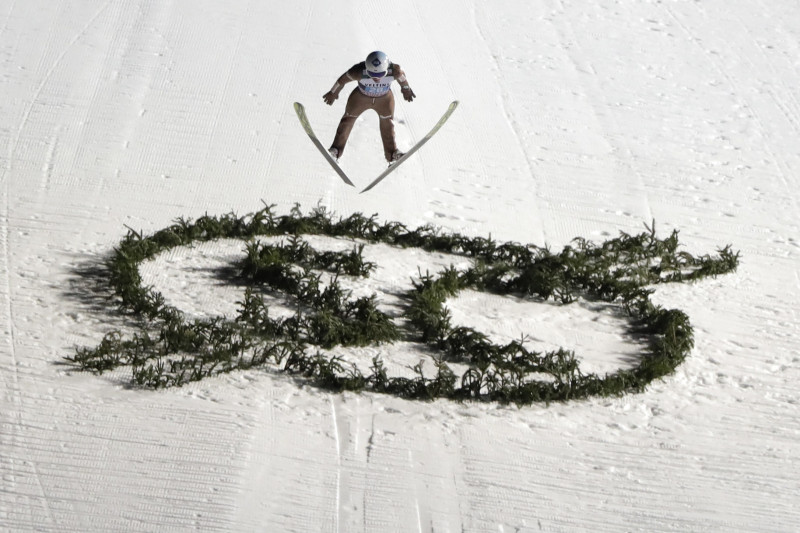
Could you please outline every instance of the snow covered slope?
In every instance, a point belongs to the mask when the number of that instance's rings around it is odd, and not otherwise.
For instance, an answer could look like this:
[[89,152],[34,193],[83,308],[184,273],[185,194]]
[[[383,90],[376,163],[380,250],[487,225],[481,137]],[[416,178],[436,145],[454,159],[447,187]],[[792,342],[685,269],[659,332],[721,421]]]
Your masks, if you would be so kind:
[[[475,0],[343,1],[10,0],[0,4],[0,499],[0,531],[553,531],[800,531],[800,392],[800,313],[800,6],[796,1],[568,0],[482,2]],[[286,213],[296,202],[306,211],[320,204],[342,215],[361,212],[413,226],[431,223],[453,231],[560,248],[576,236],[599,240],[655,222],[661,235],[678,228],[689,252],[707,254],[728,243],[743,253],[739,272],[702,283],[658,289],[657,301],[686,311],[695,327],[696,349],[679,371],[638,396],[518,409],[490,404],[415,403],[378,395],[332,395],[263,371],[239,373],[166,392],[131,390],[122,375],[80,375],[59,363],[78,346],[92,346],[121,321],[93,291],[94,268],[130,228],[151,233],[178,218],[257,210],[263,201]],[[427,132],[451,99],[462,103],[447,125],[415,157],[367,195],[344,185],[309,143],[291,107],[301,100],[324,143],[331,138],[345,106],[342,98],[330,109],[320,98],[342,72],[377,47],[405,68],[418,99],[397,102],[397,139],[406,148]],[[553,315],[539,305],[465,297],[454,303],[454,316],[496,336],[526,334],[575,350],[600,368],[621,363],[629,348],[611,320],[578,307]],[[190,312],[227,312],[237,296],[194,270],[237,252],[221,243],[160,258],[147,267],[148,280]],[[384,166],[375,116],[358,121],[342,163],[357,185],[366,185]],[[377,250],[387,285],[403,288],[428,258]]]

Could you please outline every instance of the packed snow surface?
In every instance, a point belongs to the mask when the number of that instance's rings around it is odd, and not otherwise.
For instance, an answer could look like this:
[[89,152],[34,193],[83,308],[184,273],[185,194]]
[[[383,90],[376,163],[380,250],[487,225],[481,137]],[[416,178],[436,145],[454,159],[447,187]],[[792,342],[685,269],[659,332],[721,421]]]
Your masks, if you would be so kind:
[[[294,1],[7,0],[0,10],[0,531],[202,531],[451,532],[694,531],[800,531],[800,205],[800,4],[795,1],[576,0]],[[687,251],[703,254],[729,243],[743,254],[738,272],[695,284],[658,287],[657,303],[686,311],[695,329],[696,348],[676,373],[634,396],[519,408],[485,403],[413,402],[376,394],[330,394],[267,370],[241,372],[159,392],[129,388],[124,374],[81,374],[60,363],[79,346],[90,346],[126,322],[95,290],[97,267],[129,229],[151,233],[182,217],[256,211],[264,201],[285,214],[297,203],[305,212],[319,205],[344,216],[358,212],[415,227],[428,223],[468,235],[561,248],[577,236],[599,242],[620,232],[637,233],[654,220],[661,236],[677,228]],[[453,99],[462,104],[436,137],[367,195],[344,184],[311,145],[293,113],[292,102],[301,101],[325,146],[332,139],[347,93],[330,108],[321,99],[339,75],[377,48],[404,67],[417,98],[412,104],[398,98],[396,116],[398,145],[405,150],[426,133]],[[454,319],[504,341],[528,334],[531,343],[573,349],[590,369],[602,373],[626,365],[637,352],[614,315],[587,303],[561,307],[466,292],[451,303]],[[204,269],[242,254],[241,244],[222,241],[162,255],[142,267],[146,280],[188,314],[230,314],[241,293],[206,276]],[[358,290],[396,294],[421,270],[435,270],[459,259],[379,247],[368,250],[380,271]],[[384,168],[376,117],[370,113],[357,122],[341,164],[361,188]],[[415,363],[412,346],[380,346],[383,356],[401,367]]]

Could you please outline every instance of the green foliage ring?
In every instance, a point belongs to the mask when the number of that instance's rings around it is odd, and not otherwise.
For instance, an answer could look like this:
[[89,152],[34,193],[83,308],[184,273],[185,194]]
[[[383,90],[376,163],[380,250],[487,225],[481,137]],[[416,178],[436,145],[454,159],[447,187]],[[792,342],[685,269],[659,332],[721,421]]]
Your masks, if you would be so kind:
[[[130,365],[134,385],[150,388],[177,386],[218,374],[256,367],[267,367],[300,377],[317,386],[331,390],[373,391],[407,398],[497,401],[525,404],[640,392],[653,380],[672,373],[693,348],[693,330],[684,312],[664,309],[650,302],[651,286],[661,283],[690,281],[735,271],[739,257],[728,245],[715,256],[696,256],[680,251],[677,230],[665,239],[656,238],[654,226],[639,235],[622,234],[599,245],[579,238],[557,255],[545,248],[444,233],[430,225],[411,230],[398,222],[382,223],[358,213],[338,220],[321,207],[304,215],[296,205],[289,215],[276,216],[269,206],[251,215],[204,216],[194,222],[182,219],[148,237],[130,230],[107,262],[110,288],[121,309],[145,320],[136,332],[128,336],[113,330],[94,348],[79,348],[67,360],[81,370],[99,373]],[[453,325],[445,301],[465,289],[520,295],[540,301],[551,300],[565,305],[583,298],[619,305],[634,326],[650,340],[636,367],[601,376],[583,373],[574,352],[562,349],[544,353],[527,350],[521,340],[498,346],[474,329]],[[224,238],[247,240],[246,257],[236,268],[248,284],[237,317],[190,320],[179,310],[167,304],[162,294],[143,284],[138,265],[171,248]],[[375,265],[362,259],[363,244],[356,244],[350,253],[318,252],[300,238],[307,233],[471,257],[473,266],[461,271],[450,266],[437,276],[421,275],[408,295],[408,328],[400,328],[378,308],[376,296],[351,300],[338,283],[338,275],[367,277]],[[428,345],[434,352],[435,374],[426,376],[421,363],[413,368],[415,378],[389,376],[382,360],[375,358],[368,374],[337,356],[327,357],[319,350],[393,342],[410,337]],[[281,319],[272,318],[258,287],[283,292],[297,301],[296,315]],[[269,245],[256,241],[261,236],[287,236],[287,244]],[[326,287],[320,281],[320,269],[337,275]],[[468,366],[459,378],[450,367],[453,362]]]

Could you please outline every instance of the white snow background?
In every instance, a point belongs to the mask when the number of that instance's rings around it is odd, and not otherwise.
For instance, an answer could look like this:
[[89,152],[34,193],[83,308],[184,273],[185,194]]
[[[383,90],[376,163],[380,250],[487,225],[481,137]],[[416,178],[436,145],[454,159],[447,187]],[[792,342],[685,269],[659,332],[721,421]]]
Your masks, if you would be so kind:
[[[272,1],[242,0],[4,0],[0,10],[0,530],[56,532],[250,531],[343,532],[800,531],[800,311],[800,4],[793,0],[544,0]],[[576,236],[601,241],[655,221],[661,237],[678,228],[687,252],[712,253],[728,243],[743,254],[738,272],[693,284],[658,287],[656,302],[686,311],[695,329],[696,348],[675,374],[655,382],[641,395],[521,408],[482,403],[416,402],[375,394],[329,394],[267,370],[240,372],[165,391],[132,390],[121,375],[92,376],[58,364],[78,346],[93,346],[119,322],[108,302],[91,299],[91,280],[79,275],[104,259],[130,228],[150,234],[180,217],[256,211],[264,201],[284,214],[297,202],[305,212],[319,204],[343,216],[358,212],[415,227],[428,223],[469,235],[561,248]],[[418,97],[412,104],[398,99],[396,114],[398,145],[406,149],[429,130],[452,99],[462,104],[436,137],[379,186],[364,195],[342,183],[304,135],[291,106],[302,101],[324,145],[329,143],[344,108],[344,97],[328,108],[321,98],[339,75],[374,49],[383,49],[404,68]],[[466,293],[452,303],[455,320],[507,340],[527,333],[544,346],[573,348],[590,369],[613,369],[635,351],[612,316],[579,304],[563,308]],[[146,280],[188,313],[231,313],[239,293],[205,275],[206,268],[241,254],[241,243],[218,242],[163,255],[143,268]],[[375,115],[358,121],[341,163],[358,186],[365,186],[384,166]],[[416,272],[453,259],[376,247],[371,256],[381,267],[369,290],[407,288]],[[383,356],[414,364],[402,346],[383,347]]]

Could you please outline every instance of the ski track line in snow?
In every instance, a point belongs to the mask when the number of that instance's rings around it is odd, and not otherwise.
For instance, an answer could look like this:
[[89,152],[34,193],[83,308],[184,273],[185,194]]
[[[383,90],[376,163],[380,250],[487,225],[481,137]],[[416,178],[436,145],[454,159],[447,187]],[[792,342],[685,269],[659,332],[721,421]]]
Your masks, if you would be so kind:
[[[460,224],[459,231],[464,227],[485,224],[490,216],[492,209],[483,210],[474,208],[473,200],[477,200],[483,206],[499,197],[500,186],[494,183],[488,184],[491,174],[483,157],[479,157],[485,148],[478,138],[482,132],[467,123],[465,117],[468,113],[471,102],[461,102],[460,106],[466,106],[456,114],[455,120],[451,119],[451,131],[460,129],[466,137],[467,143],[461,148],[466,152],[477,156],[466,161],[449,145],[443,144],[444,149],[436,154],[435,159],[442,169],[441,175],[451,175],[447,183],[437,183],[437,175],[433,176],[433,190],[445,197],[440,200],[432,198],[430,194],[426,199],[432,207],[433,217],[437,219],[454,220]],[[442,52],[442,46],[430,38],[435,35],[441,40],[436,27],[424,32],[428,46],[437,59],[437,64],[447,65],[447,53]],[[423,29],[426,21],[434,21],[437,26],[443,18],[437,11],[425,17],[419,9],[419,5],[414,3],[416,14]],[[443,75],[444,80],[454,98],[461,98],[462,89],[452,76]],[[465,7],[461,16],[474,24],[474,10],[470,7]],[[425,8],[443,9],[438,4],[426,3]]]
[[[476,212],[470,205],[469,200],[474,199],[485,202],[492,199],[486,197],[487,192],[500,189],[497,185],[487,185],[478,180],[488,180],[491,174],[483,157],[471,158],[468,162],[462,161],[452,150],[446,150],[437,155],[437,161],[443,152],[447,162],[444,168],[455,169],[456,173],[449,180],[449,184],[435,183],[432,190],[446,196],[441,200],[429,194],[425,199],[432,209],[428,216],[438,223],[439,219],[454,220],[462,223],[478,224],[485,223],[486,215]],[[458,14],[467,18],[474,19],[474,7],[465,0],[461,0],[463,13],[453,10],[443,15],[442,11],[448,8],[432,2],[425,3],[425,8],[434,10],[424,17],[417,3],[413,4],[421,29],[426,30],[426,21],[433,21],[433,27],[422,33],[429,48],[425,54],[435,54],[438,64],[447,64],[445,55],[440,51],[442,46],[431,38],[436,36],[445,41],[445,49],[451,46],[446,37],[439,36],[438,27],[445,18]],[[475,134],[483,133],[463,122],[462,123],[461,134],[466,136],[468,142],[461,148],[467,153],[480,155],[485,148]],[[448,86],[451,95],[455,98],[462,94],[462,88],[448,75],[440,76]],[[462,109],[450,120],[455,129],[469,108],[469,101],[459,104]],[[463,215],[453,214],[453,210],[471,210],[473,215],[470,219]],[[466,167],[471,165],[477,166],[477,172]],[[461,24],[452,20],[451,24]],[[468,187],[466,193],[461,189]]]
[[342,455],[341,440],[339,432],[338,416],[332,395],[329,400],[331,411],[331,415],[333,430],[333,435],[335,447],[336,463],[336,487],[335,498],[334,521],[334,531],[337,533],[340,531],[342,491]]
[[[13,160],[24,129],[28,122],[33,109],[40,97],[45,86],[49,83],[50,79],[58,67],[74,45],[85,35],[95,22],[113,2],[113,0],[108,0],[75,35],[64,48],[50,67],[46,71],[41,81],[32,94],[31,100],[26,107],[16,133],[9,147],[9,159],[7,164],[7,168],[10,173],[13,165]],[[52,32],[49,37],[52,39]]]
[[[754,49],[758,50],[759,54],[770,69],[772,74],[771,79],[781,84],[784,90],[783,93],[790,101],[794,110],[794,114],[786,110],[787,118],[791,123],[797,137],[800,137],[800,102],[794,94],[791,86],[787,85],[780,73],[776,69],[772,59],[767,55],[750,28],[745,23],[741,16],[737,14],[736,16],[739,23],[746,32]],[[756,0],[761,7],[763,13],[769,12],[769,9],[762,0]],[[776,105],[783,105],[779,99],[773,97]],[[756,67],[756,64],[750,59],[751,66]]]
[[[634,175],[638,186],[637,192],[642,196],[643,210],[646,221],[652,221],[654,217],[652,207],[642,175],[634,166],[635,158],[624,131],[621,126],[614,112],[608,114],[615,136],[610,139],[608,135],[604,135],[604,141],[614,148],[614,159],[619,166],[630,169],[630,173]],[[565,17],[565,26],[570,35],[568,37],[570,42],[574,43],[578,53],[571,52],[571,48],[566,46],[562,47],[570,61],[576,74],[581,72],[578,58],[587,56],[585,49],[580,43],[572,21],[570,17]],[[588,66],[591,72],[590,80],[595,89],[590,102],[600,102],[606,109],[611,107],[605,96],[608,92],[602,90],[602,86],[598,80],[597,73],[593,65],[589,62]],[[590,104],[590,108],[596,119],[600,122],[596,104]],[[622,146],[622,157],[616,155],[618,151],[615,139],[619,139]],[[562,12],[566,12],[563,0],[557,0]],[[620,187],[621,191],[627,187]]]
[[[369,513],[386,507],[387,502],[379,500],[373,501],[375,496],[364,488],[369,476],[371,451],[375,444],[374,415],[364,411],[362,404],[363,399],[358,395],[329,397],[336,452],[336,494],[335,499],[336,511],[335,525],[336,531],[359,531],[368,529],[371,520]],[[362,419],[368,415],[372,420],[370,427],[362,427]],[[361,435],[365,430],[370,434],[362,440]],[[374,409],[374,405],[371,401],[367,408]]]
[[[771,88],[767,91],[773,104],[793,130],[795,139],[800,139],[800,106],[792,91],[786,84],[782,77],[776,70],[771,59],[764,51],[740,16],[734,14],[738,23],[748,37],[752,49],[759,52],[760,61],[755,61],[748,56],[738,55],[749,63],[753,71],[757,71],[758,67],[765,64],[769,69],[771,75],[769,79],[774,80],[783,87],[782,96],[788,101],[784,102]],[[784,157],[777,157],[773,152],[773,158],[775,158],[784,177],[784,181],[790,190],[796,187],[796,178],[789,178],[793,175],[793,170]],[[796,212],[800,212],[796,198],[792,195],[786,195],[792,198]],[[766,125],[758,114],[754,114],[762,128]],[[792,113],[791,107],[795,107]]]
[[[417,529],[418,533],[423,533],[423,519],[422,514],[420,509],[419,496],[420,491],[417,488],[414,495],[414,508],[416,517],[416,521]],[[408,463],[409,471],[413,472],[415,470],[414,465],[413,455],[411,450],[409,448],[408,453]]]
[[[7,316],[9,327],[9,341],[12,360],[11,375],[15,385],[7,387],[17,396],[16,422],[12,421],[10,425],[11,432],[2,436],[11,438],[11,451],[24,453],[24,455],[13,454],[3,462],[11,466],[9,476],[4,478],[10,485],[11,495],[16,494],[16,510],[7,523],[24,525],[18,518],[26,516],[31,521],[23,526],[33,529],[57,527],[58,523],[55,519],[54,502],[62,509],[66,500],[61,490],[64,486],[58,482],[59,475],[51,461],[63,461],[72,454],[55,454],[39,467],[39,460],[51,445],[41,431],[46,428],[44,418],[37,416],[35,407],[29,411],[23,411],[24,398],[20,395],[19,360],[17,353],[17,331],[10,277],[12,269],[9,235],[13,218],[10,212],[10,189],[15,160],[22,136],[30,121],[31,115],[46,87],[53,81],[55,73],[67,55],[88,31],[111,3],[107,2],[71,40],[44,74],[43,78],[33,93],[33,98],[25,108],[15,136],[9,146],[5,172],[4,205],[6,211],[2,234],[4,258],[6,262],[4,284],[7,288]],[[47,189],[55,151],[55,142],[49,144],[48,155],[43,168],[45,180],[41,185],[42,189]],[[91,490],[95,485],[82,483],[80,491]],[[29,392],[27,396],[35,402],[36,397]],[[116,438],[112,441],[118,444],[124,441]],[[94,455],[93,450],[87,452],[86,456]],[[48,525],[36,518],[38,514]],[[187,456],[180,459],[186,462]],[[109,505],[107,510],[114,509]]]
[[686,26],[668,5],[662,4],[664,10],[682,31],[701,52],[718,74],[726,79],[731,88],[735,90],[737,101],[752,114],[758,124],[760,129],[764,147],[776,163],[780,178],[787,192],[787,197],[791,198],[796,208],[798,202],[791,193],[793,184],[789,178],[790,167],[786,163],[785,159],[774,151],[770,142],[764,137],[764,133],[770,131],[760,114],[751,103],[741,96],[741,90],[738,84],[723,66],[719,64],[719,59],[702,45],[695,34]]
[[[5,168],[4,191],[4,201],[5,219],[0,237],[2,241],[2,251],[5,263],[4,276],[4,287],[7,297],[5,312],[7,316],[8,342],[11,359],[10,370],[12,384],[8,388],[13,396],[12,403],[15,407],[12,424],[12,441],[16,441],[19,429],[25,426],[24,400],[20,390],[19,369],[19,360],[16,347],[18,336],[13,302],[14,296],[11,280],[13,266],[10,249],[10,228],[13,217],[11,210],[11,181],[13,177],[14,163],[23,132],[28,124],[33,110],[40,98],[44,89],[63,60],[66,56],[111,4],[113,0],[108,0],[71,39],[44,74],[41,81],[34,90],[28,103],[25,107],[15,133],[9,144]],[[48,498],[35,463],[31,461],[31,473],[38,488],[47,520],[53,525],[53,515],[48,504]],[[13,3],[8,13],[1,34],[6,32],[12,11],[17,3]],[[52,32],[47,40],[51,43]]]
[[50,500],[43,484],[39,470],[36,465],[36,461],[30,461],[32,473],[37,485],[37,487],[41,495],[42,506],[43,506],[47,520],[50,525],[57,525],[57,521],[54,516],[49,500]]
[[[538,190],[539,188],[536,184],[536,175],[531,161],[535,158],[530,154],[522,135],[523,131],[521,127],[511,111],[511,96],[504,86],[498,81],[498,92],[501,97],[503,115],[513,135],[514,139],[523,158],[528,177],[534,185],[533,206],[536,212],[537,225],[540,233],[538,237],[541,243],[547,242],[547,235],[542,216],[542,211],[540,206]],[[490,43],[478,20],[476,7],[478,3],[473,0],[471,12],[473,25],[482,43],[486,49],[487,55],[494,66],[500,79],[503,75],[503,69],[497,54]]]
[[[13,296],[10,280],[11,273],[10,252],[9,246],[10,228],[12,218],[10,201],[11,183],[15,157],[24,130],[29,120],[34,107],[39,100],[44,89],[60,64],[76,43],[87,33],[94,23],[105,11],[112,4],[113,0],[108,0],[73,37],[64,48],[53,63],[46,71],[41,81],[34,90],[30,101],[25,108],[15,134],[9,145],[5,171],[4,188],[5,215],[6,221],[2,229],[3,252],[6,268],[4,273],[6,290],[8,295],[8,301],[6,305],[12,362],[12,376],[15,386],[18,391],[17,363],[14,319],[12,302]],[[5,30],[16,1],[11,7],[3,29]],[[53,38],[51,32],[48,42]]]
[[3,266],[3,288],[5,295],[4,309],[6,317],[6,328],[8,333],[7,342],[11,359],[9,366],[11,377],[11,383],[6,385],[14,396],[13,403],[16,404],[17,409],[21,409],[21,403],[18,370],[18,359],[16,351],[16,337],[17,337],[12,299],[13,295],[10,278],[12,265],[9,244],[9,230],[10,220],[8,196],[8,183],[10,174],[6,171],[5,202],[5,219],[0,230],[0,240],[2,240]]
[[[772,224],[765,203],[797,204],[795,151],[790,140],[800,133],[791,58],[750,49],[780,8],[759,3],[752,22],[745,7],[733,7],[733,15],[696,19],[696,11],[710,4],[670,3],[670,8],[688,26],[686,43],[671,42],[664,66],[676,66],[682,54],[698,57],[680,74],[681,84],[726,70],[732,84],[709,95],[700,90],[656,102],[646,78],[637,80],[640,55],[615,72],[631,75],[625,98],[660,110],[644,124],[626,122],[626,114],[602,118],[582,129],[570,125],[556,141],[576,136],[578,143],[603,138],[603,126],[628,137],[656,214],[668,213],[679,228],[748,243],[737,275],[669,292],[695,324],[697,350],[673,376],[654,384],[644,394],[524,410],[484,404],[419,403],[379,395],[340,395],[301,386],[266,371],[247,371],[202,381],[178,390],[151,392],[120,387],[123,378],[61,372],[49,365],[75,339],[97,339],[109,325],[83,308],[75,319],[64,318],[73,305],[56,289],[67,263],[119,235],[118,211],[141,225],[156,224],[169,207],[209,210],[240,207],[254,200],[244,188],[219,200],[220,181],[239,177],[235,172],[213,176],[222,147],[241,142],[242,129],[233,126],[250,108],[238,107],[228,117],[218,109],[236,105],[246,83],[237,78],[251,65],[247,54],[255,32],[265,26],[277,49],[289,50],[301,38],[302,13],[272,5],[262,13],[248,0],[234,2],[235,12],[206,2],[209,16],[225,13],[224,20],[210,20],[200,36],[191,35],[181,3],[167,3],[156,19],[148,16],[134,27],[129,19],[116,29],[133,36],[119,78],[125,81],[92,98],[69,75],[73,66],[80,80],[94,80],[74,60],[80,50],[92,63],[116,61],[123,50],[90,28],[75,37],[99,3],[56,1],[48,20],[51,36],[34,77],[9,96],[5,162],[0,292],[10,354],[2,357],[0,531],[797,531],[797,316],[794,306],[800,274],[794,262],[799,248],[785,217]],[[409,37],[441,60],[450,48],[489,73],[479,91],[465,85],[458,90],[474,103],[463,106],[464,130],[473,130],[467,118],[496,116],[482,131],[451,130],[453,155],[476,170],[461,171],[425,204],[422,187],[398,186],[390,199],[378,194],[355,204],[332,176],[328,202],[341,201],[344,216],[359,205],[373,208],[384,221],[400,201],[414,207],[401,214],[409,220],[429,217],[429,208],[471,232],[515,232],[515,187],[526,187],[522,162],[498,167],[492,153],[480,153],[479,136],[502,138],[489,149],[516,160],[491,84],[510,98],[506,105],[523,104],[540,71],[514,68],[515,53],[549,55],[553,74],[546,81],[559,85],[577,81],[566,54],[583,66],[610,67],[599,59],[608,42],[583,37],[583,29],[605,33],[632,29],[631,49],[649,47],[638,16],[663,17],[663,3],[640,3],[614,15],[565,2],[570,19],[553,21],[562,30],[580,35],[583,51],[591,56],[583,59],[543,26],[523,27],[541,38],[524,44],[514,12],[537,14],[520,2],[505,11],[480,12],[476,21],[487,32],[482,45],[498,52],[494,72],[478,46],[450,47],[466,33],[474,45],[482,43],[468,19],[467,2],[452,0],[449,7],[462,13],[440,22],[438,35],[419,18],[438,11],[430,3],[408,10]],[[704,173],[719,147],[689,130],[698,118],[677,118],[665,134],[655,120],[681,113],[676,103],[692,97],[691,112],[712,108],[705,116],[710,129],[723,130],[726,109],[748,103],[754,125],[736,158],[718,158],[757,166],[768,154],[774,164],[749,172],[762,190],[755,208],[735,195],[747,196],[747,183],[728,187],[712,208],[698,205],[691,195],[713,197],[717,185],[696,177],[697,193],[683,193],[670,175],[697,168],[679,160],[687,150]],[[593,182],[594,164],[612,172],[625,153],[587,156],[565,150],[553,158],[548,180],[537,179],[544,222],[561,235],[582,228],[615,229],[600,203],[583,200],[600,191]],[[87,171],[86,183],[101,181],[91,160],[108,156],[127,175],[148,178],[171,160],[154,160],[150,137],[160,141],[180,132],[174,161],[203,160],[205,177],[162,198],[152,181],[107,179],[93,199],[62,168],[72,150],[78,154],[68,171]],[[197,59],[189,47],[222,36],[216,66],[203,65],[168,72],[174,87],[209,85],[199,92],[215,100],[218,108],[174,107],[186,104],[174,89],[141,85],[163,65],[157,48],[146,45],[158,29],[184,50],[170,58],[181,64]],[[580,114],[561,107],[573,102],[602,116],[616,86],[604,76],[591,80],[583,101],[569,96],[554,103],[549,124],[526,109],[511,108],[522,131],[519,141],[536,155],[532,133]],[[269,129],[273,150],[261,156],[274,172],[303,173],[307,145],[295,148],[283,131],[298,131],[294,122]],[[175,276],[165,282],[202,312],[237,290],[212,290],[211,275]],[[304,54],[317,53],[321,46],[342,42],[341,28],[318,13],[305,17]],[[297,200],[305,209],[310,192],[325,189],[304,183],[274,182],[263,187],[283,207]],[[288,84],[287,60],[265,74],[284,81],[263,81],[274,101],[316,77],[295,75]],[[120,131],[138,131],[129,153],[118,146],[91,144],[104,135],[118,141]],[[464,216],[459,209],[509,208],[504,218]],[[642,157],[649,136],[675,142],[674,151],[655,146],[651,162]],[[271,104],[256,113],[268,120],[283,121],[288,105]],[[131,111],[145,99],[160,119],[139,121]],[[27,28],[9,11],[0,36]],[[92,127],[68,136],[84,105]],[[608,202],[626,202],[634,191],[611,191]],[[770,84],[751,83],[745,73],[781,79]],[[598,325],[586,324],[587,343],[598,338]],[[781,232],[785,238],[764,244],[766,232]],[[483,194],[482,178],[503,185]],[[565,185],[555,179],[573,170],[580,173]],[[722,56],[706,55],[729,37]],[[270,28],[291,28],[291,36],[271,35]],[[180,128],[167,124],[180,110]],[[231,86],[220,92],[227,68]],[[237,38],[241,48],[226,62]],[[62,42],[73,50],[59,58]],[[116,199],[135,189],[136,199]],[[733,223],[716,210],[741,218]]]
[[[234,71],[237,65],[238,57],[240,53],[244,30],[242,26],[249,20],[248,14],[250,10],[252,0],[248,0],[244,16],[240,21],[235,41],[223,79],[222,87],[217,99],[216,110],[210,126],[210,133],[207,138],[207,142],[204,150],[203,163],[200,168],[200,182],[207,182],[207,170],[210,166],[210,159],[214,147],[217,143],[217,137],[219,134],[219,127],[223,114],[229,112],[226,104],[230,90]],[[213,75],[216,71],[216,65],[209,64],[207,74]]]
[[[440,24],[440,19],[422,16],[417,2],[412,2],[411,6],[419,32],[424,40],[423,49],[434,54],[437,60],[436,64],[442,65],[446,64],[442,55],[432,41],[430,36],[435,34],[436,28],[429,28],[431,21],[435,24]],[[434,161],[439,168],[443,167],[449,169],[456,168],[452,150],[441,150],[437,152],[432,152],[435,148],[435,144],[428,150],[432,151],[420,154],[422,158],[419,164],[423,184],[436,183],[436,176],[431,176],[429,169],[430,164],[424,164],[428,161]],[[454,99],[459,93],[451,77],[444,76],[450,94]],[[417,201],[421,203],[425,201],[431,202],[429,194],[425,194],[423,189],[414,188],[415,194],[418,194]],[[462,210],[469,209],[462,200],[457,207]],[[435,153],[435,157],[428,157],[431,153]],[[414,136],[413,143],[417,140],[418,136]],[[426,7],[431,6],[432,3],[427,3]],[[478,221],[469,220],[473,223]]]
[[13,0],[9,6],[3,25],[0,29],[0,39],[3,35],[7,30],[9,21],[16,6],[18,0]]
[[[367,528],[370,521],[369,512],[384,508],[388,502],[377,501],[373,502],[374,495],[364,488],[370,468],[370,451],[374,444],[374,419],[371,427],[363,428],[361,422],[364,415],[361,396],[355,395],[348,395],[344,397],[340,395],[329,398],[335,444],[336,464],[335,531],[361,531]],[[366,429],[371,434],[362,442],[361,433]],[[375,407],[370,403],[369,408]]]
[[[412,162],[406,170],[410,174],[410,170],[416,168],[418,176],[413,179],[424,184],[429,183],[429,174],[428,166],[423,163],[427,160],[426,151],[421,151],[416,154],[416,161]],[[428,43],[427,34],[424,30],[423,22],[419,17],[419,13],[415,3],[412,3],[411,10],[415,21],[414,28]],[[414,202],[419,204],[423,203],[430,198],[419,187],[411,187],[410,189],[414,195]],[[410,125],[406,125],[408,130],[411,135],[411,146],[414,146],[421,136],[415,132],[420,128],[418,123]],[[406,105],[401,92],[400,92],[396,100],[402,102],[401,105]],[[395,179],[403,179],[402,174]],[[419,41],[414,44],[420,46]],[[430,150],[430,146],[436,146],[430,144],[428,148]],[[425,135],[426,131],[421,134]],[[426,128],[429,126],[422,126]]]

